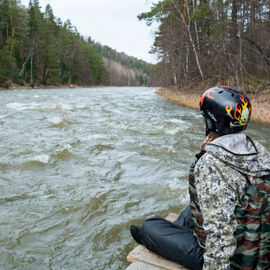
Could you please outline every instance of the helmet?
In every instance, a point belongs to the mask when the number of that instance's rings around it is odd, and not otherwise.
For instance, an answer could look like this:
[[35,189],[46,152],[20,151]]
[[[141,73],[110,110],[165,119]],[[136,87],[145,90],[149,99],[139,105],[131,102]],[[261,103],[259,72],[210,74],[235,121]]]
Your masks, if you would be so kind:
[[209,132],[213,132],[220,136],[221,135],[235,133],[245,130],[250,119],[251,113],[251,104],[249,100],[245,94],[241,92],[236,89],[231,88],[227,86],[218,86],[208,89],[202,96],[200,102],[200,109],[204,118],[205,123],[206,127],[206,136]]

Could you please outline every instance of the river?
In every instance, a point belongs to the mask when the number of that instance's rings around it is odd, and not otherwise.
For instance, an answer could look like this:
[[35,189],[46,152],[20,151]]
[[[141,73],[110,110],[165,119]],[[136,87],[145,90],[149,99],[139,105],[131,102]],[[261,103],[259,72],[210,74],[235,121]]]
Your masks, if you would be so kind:
[[[188,168],[203,139],[203,126],[199,112],[191,109],[175,105],[154,94],[155,88],[100,87],[96,88],[15,90],[0,91],[0,265],[0,269],[40,270],[45,269],[85,270],[124,269],[128,266],[126,259],[128,252],[137,245],[132,239],[129,232],[130,224],[140,224],[145,218],[155,214],[166,216],[170,211],[178,212],[188,203],[187,178]],[[270,149],[270,127],[252,122],[247,133]]]

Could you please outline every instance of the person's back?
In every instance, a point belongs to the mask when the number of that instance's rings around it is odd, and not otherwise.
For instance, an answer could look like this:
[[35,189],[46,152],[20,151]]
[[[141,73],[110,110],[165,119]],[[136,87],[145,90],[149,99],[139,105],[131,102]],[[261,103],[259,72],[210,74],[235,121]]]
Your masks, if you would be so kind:
[[[269,216],[265,221],[254,219],[256,214],[258,216],[263,215],[262,211],[270,211],[269,201],[267,202],[264,197],[260,198],[258,193],[256,199],[257,205],[253,206],[250,202],[254,194],[247,194],[247,190],[250,193],[250,187],[255,184],[253,180],[270,174],[270,156],[263,146],[258,143],[253,141],[242,132],[239,133],[230,134],[219,137],[214,140],[205,147],[206,153],[197,161],[194,173],[194,181],[190,179],[191,193],[191,198],[199,198],[196,200],[191,200],[191,211],[195,226],[195,230],[201,244],[205,250],[204,255],[204,269],[245,269],[244,266],[250,269],[269,269],[270,243],[270,231],[265,232],[264,241],[265,248],[265,252],[262,252],[263,256],[259,256],[259,243],[262,224],[270,224]],[[251,207],[255,207],[257,212],[253,213]],[[263,209],[258,205],[263,203],[265,200]],[[268,194],[270,183],[268,180]],[[267,187],[261,187],[267,191]],[[245,212],[242,209],[248,208]],[[197,219],[200,214],[201,218]],[[234,253],[236,255],[231,258]]]

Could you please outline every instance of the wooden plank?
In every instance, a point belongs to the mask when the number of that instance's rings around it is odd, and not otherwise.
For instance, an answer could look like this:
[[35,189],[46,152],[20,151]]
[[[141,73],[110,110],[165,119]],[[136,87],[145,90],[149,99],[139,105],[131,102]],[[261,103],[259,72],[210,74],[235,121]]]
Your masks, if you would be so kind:
[[164,269],[151,265],[138,261],[135,262],[129,265],[127,269],[125,270],[164,270]]
[[149,264],[162,269],[171,270],[185,270],[186,268],[172,261],[170,261],[148,250],[144,247],[144,246],[140,245],[135,248],[128,254],[127,259],[128,261],[133,262],[139,261],[145,263],[145,264]]
[[170,213],[165,219],[171,222],[173,222],[177,219],[179,215],[175,213]]
[[[184,270],[188,269],[184,267],[161,256],[157,255],[154,253],[150,251],[143,246],[139,245],[130,252],[127,257],[127,260],[133,263],[129,266],[128,270],[152,270],[151,266],[152,267],[154,267],[153,270],[160,269],[165,270],[163,269],[170,270]],[[165,218],[168,220],[172,222],[176,220],[178,216],[179,215],[175,213],[171,213]]]

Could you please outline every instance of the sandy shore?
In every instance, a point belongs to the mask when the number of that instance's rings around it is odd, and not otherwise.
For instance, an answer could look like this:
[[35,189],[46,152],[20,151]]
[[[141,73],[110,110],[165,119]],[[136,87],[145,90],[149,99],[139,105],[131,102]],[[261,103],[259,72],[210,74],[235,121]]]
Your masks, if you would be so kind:
[[[156,94],[163,97],[172,102],[180,105],[196,109],[199,109],[199,102],[204,90],[200,91],[191,91],[175,89],[165,88],[167,89],[160,89],[156,91]],[[248,95],[252,105],[252,112],[251,119],[263,123],[270,124],[270,93],[263,93],[259,95]]]

